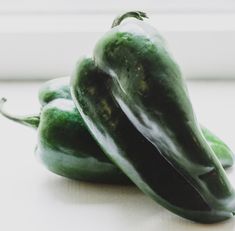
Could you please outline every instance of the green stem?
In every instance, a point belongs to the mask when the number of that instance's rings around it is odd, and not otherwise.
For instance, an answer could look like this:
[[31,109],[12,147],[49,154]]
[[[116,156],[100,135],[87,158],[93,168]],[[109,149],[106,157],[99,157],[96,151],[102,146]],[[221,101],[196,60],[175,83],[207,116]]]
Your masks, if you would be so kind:
[[0,101],[0,114],[1,114],[5,117],[11,120],[27,126],[35,128],[38,128],[40,121],[40,116],[36,115],[26,116],[15,116],[11,115],[5,111],[3,109],[4,104],[7,100],[6,98],[2,98]]
[[148,18],[146,14],[146,13],[139,11],[131,11],[126,13],[125,13],[121,15],[120,15],[114,19],[114,20],[111,27],[112,28],[119,25],[123,20],[129,17],[133,17],[139,20],[143,20],[144,18]]

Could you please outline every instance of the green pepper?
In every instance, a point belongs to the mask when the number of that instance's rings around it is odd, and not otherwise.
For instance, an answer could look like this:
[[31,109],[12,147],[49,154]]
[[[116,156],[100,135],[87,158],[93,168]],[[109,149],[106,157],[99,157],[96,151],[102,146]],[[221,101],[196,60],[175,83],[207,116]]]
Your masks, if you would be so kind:
[[[212,150],[206,142],[198,126],[183,82],[177,66],[172,60],[165,49],[161,45],[162,40],[155,36],[145,34],[155,31],[144,24],[143,28],[133,23],[127,23],[122,27],[116,27],[109,32],[99,41],[94,54],[95,61],[102,70],[101,70],[89,59],[82,60],[76,68],[71,81],[73,99],[90,131],[100,144],[104,151],[141,190],[170,210],[183,217],[202,223],[212,223],[224,220],[233,216],[234,208],[234,191],[228,180],[222,167]],[[143,108],[152,104],[158,106],[155,111],[150,108],[138,113]],[[155,132],[154,136],[147,136],[148,129]],[[151,121],[148,117],[149,113],[152,117],[157,116],[156,120]],[[144,74],[138,76],[138,72],[145,70]],[[151,138],[158,141],[157,146]],[[123,115],[117,103],[125,113]],[[143,102],[137,97],[143,97]],[[140,93],[141,89],[147,94]],[[132,102],[132,106],[125,102]],[[137,66],[136,61],[142,65]],[[159,49],[154,47],[160,45]],[[132,109],[136,107],[137,112]],[[144,82],[146,77],[148,81]]]
[[[0,111],[9,118],[24,124],[38,129],[39,135],[38,133],[39,144],[35,151],[37,156],[41,159],[46,167],[55,173],[69,178],[76,179],[85,180],[93,182],[114,183],[130,183],[125,175],[120,173],[115,166],[111,167],[111,163],[109,160],[87,133],[85,125],[81,121],[81,117],[72,100],[69,87],[69,77],[62,78],[59,78],[48,81],[42,85],[39,91],[39,100],[43,108],[40,116],[26,116],[18,118],[19,117],[12,116],[0,109]],[[215,152],[215,153],[225,168],[233,165],[233,154],[224,142],[218,138],[207,129],[202,127],[203,134]],[[78,138],[85,133],[87,137],[82,139],[84,143],[80,146],[75,144],[74,138],[68,137],[64,132],[64,124],[70,124],[73,135]],[[62,118],[62,124],[58,123],[58,118]],[[66,133],[71,134],[70,130],[66,129]],[[85,147],[88,143],[91,147]],[[103,173],[99,171],[104,169]],[[54,135],[56,134],[60,134],[60,136]]]
[[[130,153],[123,154],[119,153],[113,154],[109,153],[117,164],[141,190],[170,210],[184,217],[198,222],[209,223],[221,221],[232,217],[235,209],[235,196],[234,191],[221,165],[203,136],[197,121],[190,102],[185,84],[181,76],[179,68],[167,50],[163,39],[154,28],[143,22],[134,19],[120,25],[125,18],[134,17],[142,20],[146,15],[141,12],[129,12],[115,19],[112,29],[99,40],[94,51],[94,59],[97,66],[103,71],[109,74],[112,80],[109,84],[109,92],[136,129],[154,146],[158,152],[150,157],[146,153],[138,153],[133,159]],[[187,183],[186,184],[197,193],[199,199],[195,199],[202,202],[197,205],[179,197],[172,201],[159,193],[159,188],[163,188],[172,180],[169,176],[157,184],[157,176],[153,176],[156,172],[159,166],[156,162],[160,154]],[[178,187],[170,193],[179,194]],[[77,102],[83,110],[82,102]],[[94,118],[93,127],[97,123]],[[194,201],[195,194],[190,198]],[[77,78],[81,78],[77,73]],[[79,91],[78,86],[75,91]],[[142,158],[142,165],[140,169],[141,162]]]
[[0,112],[5,116],[10,119],[20,123],[38,129],[38,143],[35,152],[36,155],[49,170],[59,175],[74,179],[93,182],[107,183],[124,184],[130,183],[129,179],[114,165],[109,160],[103,153],[103,152],[89,133],[78,112],[73,102],[66,93],[68,89],[68,77],[66,80],[66,85],[63,84],[65,79],[58,79],[48,82],[42,86],[39,92],[39,99],[43,106],[42,107],[40,115],[32,116],[23,116],[19,117],[11,115],[3,110],[3,103],[7,100],[3,99],[1,101],[1,108]]

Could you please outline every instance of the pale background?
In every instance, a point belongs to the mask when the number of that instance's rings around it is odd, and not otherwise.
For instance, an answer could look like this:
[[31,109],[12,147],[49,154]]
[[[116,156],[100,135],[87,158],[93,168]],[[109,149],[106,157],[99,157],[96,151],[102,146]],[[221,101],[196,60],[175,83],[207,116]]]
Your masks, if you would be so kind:
[[[235,70],[234,66],[235,54],[235,1],[194,1],[178,0],[155,1],[151,0],[139,1],[111,1],[47,0],[19,0],[0,1],[0,97],[5,96],[8,100],[5,109],[19,115],[29,114],[40,111],[40,107],[37,98],[37,92],[44,80],[69,75],[72,71],[74,64],[79,57],[90,52],[97,38],[109,28],[113,17],[124,10],[140,9],[146,11],[151,19],[149,20],[165,37],[174,56],[181,67],[187,82],[191,99],[199,121],[221,137],[235,151],[234,133],[235,127],[234,121],[235,115]],[[110,231],[156,231],[217,230],[230,231],[235,230],[235,218],[216,225],[203,225],[192,223],[173,214],[158,205],[134,187],[92,184],[67,180],[48,171],[36,160],[33,153],[37,140],[37,134],[34,130],[14,123],[0,116],[0,153],[1,157],[0,166],[0,230],[9,231],[21,230],[30,231],[59,231],[76,230],[89,231],[93,230]],[[233,168],[227,172],[231,181],[235,187],[235,172]]]
[[95,1],[89,0],[83,1],[77,0],[0,0],[0,79],[29,79],[33,78],[44,79],[70,74],[75,62],[79,57],[91,52],[96,41],[110,26],[114,17],[121,12],[129,10],[143,10],[150,16],[149,22],[161,32],[166,39],[173,54],[179,63],[186,78],[234,78],[235,74],[234,64],[235,56],[235,1],[231,0],[153,0],[137,1],[131,0],[127,1],[123,0],[116,1],[104,0]]

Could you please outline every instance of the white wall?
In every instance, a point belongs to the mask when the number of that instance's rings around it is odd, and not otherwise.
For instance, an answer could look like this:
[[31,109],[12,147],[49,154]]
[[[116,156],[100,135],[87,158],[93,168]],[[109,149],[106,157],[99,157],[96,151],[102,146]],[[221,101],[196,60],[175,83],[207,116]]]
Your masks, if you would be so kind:
[[173,54],[180,65],[183,73],[188,78],[235,78],[235,72],[234,64],[235,56],[235,3],[231,1],[195,1],[177,0],[155,1],[151,0],[141,1],[110,1],[106,0],[94,1],[88,0],[84,2],[77,0],[59,1],[33,0],[18,1],[14,0],[0,0],[0,78],[9,79],[52,78],[70,74],[76,61],[79,57],[90,53],[96,41],[104,32],[108,30],[114,17],[121,11],[128,9],[142,9],[146,11],[150,18],[149,22],[159,30],[165,37]]

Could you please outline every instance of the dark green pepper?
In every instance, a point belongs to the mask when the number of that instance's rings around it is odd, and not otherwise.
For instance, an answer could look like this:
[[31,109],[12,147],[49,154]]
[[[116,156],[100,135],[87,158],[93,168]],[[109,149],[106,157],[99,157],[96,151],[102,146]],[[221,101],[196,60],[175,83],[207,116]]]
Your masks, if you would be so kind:
[[[130,153],[123,154],[119,152],[114,155],[110,149],[105,151],[113,158],[115,162],[131,179],[141,190],[170,210],[184,217],[198,222],[209,223],[221,221],[232,217],[235,209],[235,196],[234,191],[221,165],[203,136],[195,117],[179,68],[169,54],[161,37],[154,28],[143,22],[134,20],[118,25],[127,17],[135,17],[142,20],[145,14],[141,12],[128,12],[115,20],[113,28],[100,39],[95,48],[94,59],[99,68],[110,75],[112,80],[109,84],[109,91],[116,102],[138,131],[153,144],[158,152],[150,157],[144,153],[137,153],[134,159]],[[196,195],[191,195],[191,200],[198,201],[198,206],[179,196],[172,201],[159,193],[159,188],[165,188],[172,179],[168,176],[159,183],[155,174],[159,166],[156,161],[161,155],[185,181],[185,185],[193,190]],[[94,125],[101,123],[93,118],[92,124],[83,116],[90,129],[95,133],[99,128],[93,129]],[[81,111],[84,110],[83,103],[77,94],[78,103]],[[75,91],[79,92],[80,80],[73,84],[77,86]],[[177,188],[168,190],[172,193],[180,194]],[[103,148],[107,145],[104,140]],[[77,78],[82,79],[78,74]],[[86,117],[91,118],[91,114]]]
[[[84,59],[78,65],[73,75],[71,83],[71,90],[72,96],[81,115],[94,137],[96,137],[101,146],[105,152],[124,172],[140,189],[151,196],[161,204],[172,211],[185,217],[191,217],[197,215],[203,211],[209,211],[210,209],[207,204],[196,190],[187,181],[160,153],[133,125],[126,116],[115,101],[110,93],[110,87],[112,84],[111,78],[96,67],[91,59]],[[186,210],[188,214],[184,214]]]

